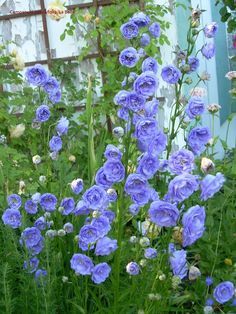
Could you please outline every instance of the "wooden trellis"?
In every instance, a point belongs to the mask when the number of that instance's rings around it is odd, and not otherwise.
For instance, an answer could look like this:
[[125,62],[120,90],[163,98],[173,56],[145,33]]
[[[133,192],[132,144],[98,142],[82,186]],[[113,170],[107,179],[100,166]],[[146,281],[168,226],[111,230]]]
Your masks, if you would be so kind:
[[[42,60],[37,60],[30,62],[26,62],[25,65],[26,67],[31,66],[37,63],[42,64],[47,64],[50,68],[52,61],[56,61],[60,60],[65,61],[69,61],[76,60],[79,56],[70,56],[58,58],[53,58],[52,55],[50,45],[49,35],[47,21],[45,11],[46,13],[45,0],[40,0],[40,9],[31,11],[17,12],[5,15],[0,15],[0,21],[5,21],[14,19],[19,18],[36,16],[41,15],[43,27],[44,39],[44,43],[45,45],[47,58]],[[88,9],[92,7],[98,8],[115,4],[114,1],[108,0],[93,0],[93,2],[85,3],[78,4],[65,6],[68,11],[72,11],[77,8],[82,9]],[[144,0],[130,0],[130,3],[137,3],[142,11],[144,8]],[[99,56],[99,52],[95,52],[87,55],[84,59],[93,59]],[[98,40],[99,43],[99,39]]]

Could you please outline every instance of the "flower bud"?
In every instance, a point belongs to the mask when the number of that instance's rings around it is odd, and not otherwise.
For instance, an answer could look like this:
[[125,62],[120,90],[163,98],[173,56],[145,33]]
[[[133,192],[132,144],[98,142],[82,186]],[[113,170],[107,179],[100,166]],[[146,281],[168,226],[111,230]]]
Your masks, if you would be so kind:
[[36,165],[38,165],[41,161],[41,157],[38,155],[36,155],[32,157],[32,162]]
[[236,79],[236,71],[232,71],[228,72],[225,76],[226,78],[230,80],[235,79]]
[[46,182],[46,176],[43,176],[43,175],[39,177],[39,182],[43,184],[44,183]]
[[207,173],[212,170],[214,170],[215,165],[214,164],[211,159],[209,159],[205,157],[203,157],[201,161],[201,169],[203,173]]
[[69,223],[64,224],[63,228],[67,234],[70,233],[72,233],[74,229],[73,224],[68,222]]
[[209,306],[205,306],[203,310],[204,310],[204,314],[210,314],[214,312],[214,311],[213,307]]
[[6,139],[7,139],[5,135],[1,134],[3,135],[0,135],[0,144],[5,144],[6,143]]
[[95,23],[98,24],[100,23],[100,18],[98,17],[95,18]]
[[64,283],[68,282],[68,277],[66,276],[62,276],[62,282]]
[[227,257],[224,261],[225,264],[229,266],[232,266],[233,265],[232,260],[233,259],[228,258]]
[[200,76],[201,80],[205,81],[209,81],[211,77],[211,76],[208,72],[204,71]]
[[121,127],[116,127],[113,129],[113,133],[114,137],[119,138],[123,137],[124,135],[124,129]]
[[50,229],[46,231],[45,235],[50,238],[53,238],[57,236],[57,231],[55,230]]
[[[37,204],[38,202],[39,204],[40,200],[41,194],[38,192],[37,192],[33,194],[31,198],[33,202]],[[49,212],[46,212],[44,215],[47,213],[49,214]]]
[[93,211],[92,216],[94,218],[98,218],[100,216],[100,212],[98,211]]
[[130,243],[134,244],[138,242],[138,240],[136,236],[131,236],[129,240]]
[[49,5],[46,12],[47,12],[47,15],[53,20],[59,21],[60,19],[64,18],[66,11],[66,9],[63,4],[64,3],[59,0],[49,3]]
[[64,207],[60,206],[58,208],[58,212],[62,213],[64,211]]
[[180,244],[182,244],[182,234],[183,228],[179,227],[174,227],[172,237],[174,241]]
[[164,281],[166,279],[166,275],[164,274],[163,274],[158,277],[160,281]]
[[210,113],[214,113],[218,112],[221,108],[221,106],[217,104],[210,104],[207,108],[207,109]]
[[69,157],[69,161],[74,163],[76,161],[76,157],[74,155],[70,155]]
[[172,279],[172,287],[173,289],[177,289],[180,283],[181,283],[181,279],[177,276],[173,276]]
[[21,124],[16,125],[15,127],[11,126],[9,130],[10,134],[10,138],[18,138],[23,135],[23,134],[25,130],[25,125],[21,123]]
[[139,262],[139,263],[141,267],[145,267],[147,264],[147,260],[145,259],[141,259]]
[[200,275],[201,277],[201,273],[200,271],[197,267],[193,266],[191,266],[189,270],[189,280],[196,280]]
[[193,80],[192,82],[192,78],[188,77],[187,77],[185,81],[185,83],[189,85],[192,84]]
[[61,229],[57,231],[58,236],[60,237],[64,237],[66,235],[66,231],[63,229]]
[[49,155],[52,160],[57,160],[58,156],[58,153],[55,151],[54,151],[49,154]]
[[150,244],[150,240],[146,237],[142,237],[139,242],[142,247],[148,247]]
[[22,180],[20,180],[19,183],[19,189],[18,194],[20,195],[25,193],[25,187],[26,185],[24,181]]
[[85,22],[90,22],[92,18],[92,15],[88,13],[84,15],[83,16]]

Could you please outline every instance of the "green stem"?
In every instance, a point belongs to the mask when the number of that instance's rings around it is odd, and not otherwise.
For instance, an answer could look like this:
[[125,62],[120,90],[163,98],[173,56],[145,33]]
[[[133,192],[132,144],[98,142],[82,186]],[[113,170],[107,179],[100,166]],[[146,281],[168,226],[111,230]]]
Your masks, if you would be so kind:
[[88,89],[87,93],[86,112],[87,116],[88,132],[88,176],[90,184],[93,182],[96,168],[96,162],[94,145],[94,141],[93,132],[94,134],[93,125],[93,116],[92,97],[92,84],[90,75],[88,75]]

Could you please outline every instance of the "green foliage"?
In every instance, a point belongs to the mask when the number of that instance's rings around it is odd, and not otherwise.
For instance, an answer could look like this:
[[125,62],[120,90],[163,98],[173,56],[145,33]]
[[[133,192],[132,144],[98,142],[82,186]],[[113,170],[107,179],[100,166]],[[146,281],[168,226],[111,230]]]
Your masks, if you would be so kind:
[[220,8],[219,12],[221,16],[221,21],[223,22],[227,22],[228,27],[228,31],[229,33],[233,33],[236,29],[236,18],[235,13],[233,13],[231,12],[236,10],[236,5],[234,0],[216,0],[216,5],[220,5],[221,8]]

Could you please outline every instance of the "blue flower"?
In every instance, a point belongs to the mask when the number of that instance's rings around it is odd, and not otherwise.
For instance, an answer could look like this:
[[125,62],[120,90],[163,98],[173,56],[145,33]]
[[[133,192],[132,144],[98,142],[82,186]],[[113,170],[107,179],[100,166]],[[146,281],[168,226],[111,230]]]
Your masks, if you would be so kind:
[[197,70],[200,64],[200,62],[198,58],[193,56],[189,56],[191,57],[188,57],[188,64],[190,68],[190,70],[186,73],[190,73],[193,72]]
[[149,45],[151,40],[149,35],[147,33],[143,33],[141,36],[140,41],[140,45],[144,47],[148,45]]
[[149,202],[150,198],[150,193],[151,191],[149,187],[145,189],[140,191],[141,192],[135,193],[130,195],[133,202],[140,206],[143,206]]
[[158,200],[160,201],[155,201],[152,203],[148,212],[150,217],[150,220],[156,224],[157,225],[163,227],[167,227],[176,226],[178,218],[179,218],[179,212],[177,207],[173,204],[163,201]]
[[171,172],[171,173],[176,174],[180,174],[187,173],[191,172],[194,168],[194,156],[192,152],[186,149],[181,149],[171,154],[168,161],[168,165]]
[[143,27],[148,25],[150,23],[150,19],[148,15],[147,15],[142,12],[138,12],[134,14],[132,18],[130,18],[130,21],[134,23],[139,27]]
[[144,97],[142,95],[138,94],[134,91],[129,93],[129,100],[128,107],[131,111],[136,112],[138,112],[144,109],[145,101],[146,101]]
[[205,282],[207,286],[209,286],[213,284],[213,278],[211,277],[206,277],[206,278]]
[[67,224],[66,222],[63,226],[63,228],[67,234],[72,233],[74,229],[73,224],[69,222]]
[[51,76],[50,76],[46,82],[43,87],[46,93],[51,94],[55,94],[55,93],[59,88],[59,84],[55,77]]
[[121,162],[117,160],[109,160],[105,162],[103,168],[104,173],[108,181],[115,183],[116,182],[122,182],[125,176],[125,169]]
[[56,127],[57,134],[60,136],[67,134],[68,131],[69,121],[66,117],[61,117]]
[[73,198],[71,197],[67,197],[69,198],[64,198],[61,202],[60,207],[62,207],[63,208],[62,215],[68,215],[73,212],[73,211],[75,207],[75,202]]
[[233,298],[235,289],[233,283],[229,281],[225,281],[217,285],[214,290],[213,295],[215,299],[218,303],[223,304],[227,302],[232,298]]
[[43,240],[41,233],[39,229],[35,227],[28,227],[22,232],[21,237],[21,238],[25,244],[28,249],[30,249],[39,244],[39,242]]
[[205,225],[204,227],[205,222],[205,218],[206,216],[204,207],[200,207],[199,204],[188,209],[188,211],[184,214],[182,219],[183,229],[182,238],[183,236],[183,247],[189,246],[190,245],[194,243],[197,239],[201,238],[205,230]]
[[118,92],[115,96],[113,100],[116,105],[119,105],[124,107],[128,107],[129,99],[129,92],[125,90],[122,90]]
[[25,203],[24,208],[25,206],[25,211],[29,214],[36,214],[38,210],[37,205],[37,203],[36,203],[31,200],[27,200]]
[[158,87],[159,83],[157,76],[151,71],[147,71],[145,72],[144,72],[135,79],[133,86],[135,91],[139,94],[146,97],[153,96],[155,93]]
[[145,59],[142,64],[142,70],[143,72],[148,71],[154,72],[156,74],[158,70],[158,67],[157,62],[154,58],[150,57],[149,57]]
[[49,142],[49,146],[51,151],[56,152],[60,151],[62,148],[62,141],[60,137],[58,136],[53,136]]
[[106,188],[110,188],[114,182],[113,182],[109,180],[108,179],[104,172],[104,167],[101,167],[97,172],[95,176],[95,181],[97,185],[102,187],[106,189]]
[[46,270],[38,269],[35,273],[35,281],[36,281],[38,285],[42,283],[45,284],[45,277],[47,276],[47,272]]
[[156,38],[160,37],[161,32],[160,25],[159,23],[155,22],[153,23],[149,26],[149,31],[152,36]]
[[208,42],[210,43],[205,44],[202,48],[201,50],[202,54],[205,58],[209,60],[210,59],[214,57],[215,55],[215,46],[213,42]]
[[140,209],[140,206],[137,204],[131,204],[129,207],[129,211],[131,215],[135,216],[139,213]]
[[94,185],[88,189],[84,194],[82,198],[88,207],[94,210],[102,209],[108,200],[107,194],[105,190],[101,187],[97,185]]
[[36,257],[34,257],[26,261],[25,262],[24,260],[23,269],[27,270],[28,273],[32,273],[36,271],[38,267],[39,263],[39,259]]
[[71,183],[70,185],[73,193],[77,194],[76,195],[80,194],[83,189],[83,180],[79,178],[78,179],[74,179]]
[[222,187],[225,181],[224,175],[220,173],[217,173],[215,176],[210,174],[206,175],[204,179],[202,180],[200,185],[201,189],[201,200],[207,201],[206,200],[213,197],[215,193],[217,193]]
[[204,27],[204,33],[207,38],[211,38],[215,37],[216,34],[218,30],[218,24],[215,22],[213,22],[209,24]]
[[108,218],[104,216],[101,216],[97,218],[93,218],[91,222],[91,226],[95,227],[97,230],[97,236],[100,238],[104,237],[111,229],[110,223]]
[[59,89],[55,91],[53,91],[55,92],[48,95],[49,99],[53,104],[56,103],[60,102],[61,98],[61,90]]
[[119,56],[119,61],[121,64],[122,65],[131,68],[135,66],[139,59],[139,56],[136,49],[132,47],[128,47],[130,48],[127,48],[122,51],[121,52]]
[[126,272],[131,275],[138,275],[140,271],[140,269],[139,265],[135,262],[131,262],[127,264],[126,267]]
[[146,153],[143,154],[139,160],[137,169],[137,173],[139,173],[141,174],[148,179],[149,179],[153,178],[159,167],[159,161],[156,155],[153,155],[146,152]]
[[57,200],[56,196],[50,193],[43,193],[45,194],[41,195],[40,200],[40,204],[43,209],[50,212],[55,210],[56,208]]
[[100,256],[104,256],[109,255],[116,250],[118,246],[117,245],[117,240],[110,239],[110,238],[105,236],[105,237],[102,238],[98,240],[96,246],[95,251],[95,255]]
[[92,274],[91,278],[94,283],[99,284],[103,282],[108,278],[111,271],[111,268],[107,263],[103,262],[104,263],[97,264],[92,270]]
[[145,258],[149,259],[153,259],[157,257],[157,250],[153,248],[149,247],[151,248],[147,248],[146,247],[145,252],[144,254]]
[[210,131],[208,127],[194,127],[190,132],[187,139],[187,142],[194,154],[199,155],[205,150],[205,146],[209,141],[211,137]]
[[157,154],[157,155],[164,151],[166,147],[167,141],[167,136],[161,130],[157,130],[154,134],[153,132],[153,136],[151,140],[148,144],[148,152],[154,155]]
[[76,274],[86,275],[90,275],[94,266],[94,265],[91,259],[87,256],[83,254],[74,254],[71,259],[70,261],[71,269],[73,269],[74,270]]
[[34,223],[34,227],[38,228],[40,230],[45,230],[47,228],[48,224],[44,216],[42,216],[38,218]]
[[139,28],[138,27],[135,23],[131,22],[128,22],[126,23],[122,25],[121,24],[120,30],[122,34],[123,37],[127,39],[131,39],[137,37],[139,32]]
[[169,65],[163,68],[161,73],[162,79],[166,82],[170,84],[176,84],[180,78],[181,77],[181,73],[179,69],[172,65]]
[[5,210],[2,216],[3,223],[6,225],[8,225],[12,228],[15,229],[20,227],[22,222],[21,221],[22,217],[20,211],[17,209],[13,208],[9,208]]
[[157,113],[159,104],[159,101],[155,98],[151,101],[147,101],[145,104],[144,108],[145,112],[145,116],[148,117],[155,117]]
[[171,268],[175,276],[177,276],[181,279],[182,279],[187,276],[188,269],[186,257],[186,251],[182,249],[183,250],[176,250],[172,251],[172,252],[169,259],[170,261]]
[[109,160],[111,159],[114,160],[120,160],[122,157],[122,152],[115,146],[111,144],[108,144],[106,147],[106,149],[104,153],[105,158]]
[[175,178],[170,181],[168,189],[168,199],[172,200],[174,202],[181,202],[186,199],[190,197],[194,192],[198,190],[199,184],[197,180],[196,176],[186,173],[185,173],[175,177]]
[[26,78],[30,84],[37,86],[44,86],[48,79],[48,75],[44,67],[40,64],[35,64],[34,66],[27,69],[26,72]]
[[144,142],[145,147],[146,146],[151,143],[151,142],[155,136],[156,135],[158,134],[157,121],[153,118],[143,118],[137,122],[135,126],[135,131],[134,135],[140,142]]
[[88,250],[98,239],[99,237],[99,233],[98,229],[94,226],[90,225],[85,225],[80,229],[79,236],[79,247],[84,251]]
[[187,115],[190,119],[193,119],[203,114],[205,109],[205,104],[203,100],[199,97],[192,97],[189,101],[186,107],[185,111]]
[[77,216],[78,215],[86,215],[90,213],[90,210],[87,205],[83,200],[80,200],[77,204],[73,212],[73,214]]
[[130,174],[127,178],[124,189],[125,189],[125,192],[129,195],[135,194],[147,189],[148,188],[148,184],[147,179],[143,176],[139,174]]
[[44,122],[48,121],[48,120],[50,117],[50,111],[48,106],[46,105],[43,105],[39,106],[36,110],[36,120],[39,122]]
[[208,298],[205,303],[206,306],[213,306],[214,304],[214,300],[210,298]]
[[21,206],[21,197],[19,195],[15,194],[12,194],[7,197],[7,202],[10,208],[15,209],[19,209]]

